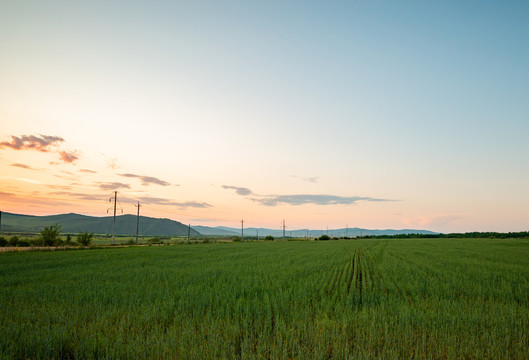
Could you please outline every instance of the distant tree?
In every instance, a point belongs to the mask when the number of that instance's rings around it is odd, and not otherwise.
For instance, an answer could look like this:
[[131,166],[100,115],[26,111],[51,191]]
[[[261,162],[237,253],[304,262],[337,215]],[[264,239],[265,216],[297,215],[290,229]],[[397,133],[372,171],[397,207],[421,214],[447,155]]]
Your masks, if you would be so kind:
[[318,238],[320,240],[330,240],[331,238],[327,235],[323,235]]
[[12,246],[17,246],[17,244],[19,241],[19,237],[15,235],[13,235],[9,240],[9,245]]
[[60,237],[61,225],[57,224],[48,227],[44,227],[44,228],[41,232],[41,233],[40,237],[44,246],[52,246],[60,244],[61,240]]
[[268,235],[263,239],[270,241],[271,241],[275,239],[273,236],[269,235]]
[[85,233],[81,232],[77,235],[77,241],[80,245],[85,246],[89,246],[93,238],[93,233],[83,232]]
[[66,239],[65,244],[67,245],[71,245],[72,243],[71,235],[69,234],[68,233]]
[[26,240],[20,240],[17,242],[17,246],[20,247],[28,247],[30,246],[30,242]]
[[6,246],[8,242],[7,241],[4,237],[0,237],[0,247],[4,247]]
[[156,244],[163,244],[163,240],[160,239],[160,237],[154,237],[149,239],[148,238],[148,243],[149,245]]

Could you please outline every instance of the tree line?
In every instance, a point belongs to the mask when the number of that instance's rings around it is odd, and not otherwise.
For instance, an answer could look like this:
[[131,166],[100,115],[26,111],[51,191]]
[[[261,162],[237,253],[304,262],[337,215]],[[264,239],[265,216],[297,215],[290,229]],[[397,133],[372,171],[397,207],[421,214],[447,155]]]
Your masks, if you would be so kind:
[[37,239],[21,239],[16,235],[12,235],[8,240],[3,237],[0,237],[0,247],[11,246],[25,247],[34,246],[89,246],[93,239],[93,233],[85,232],[79,232],[74,241],[69,233],[66,235],[66,239],[61,238],[61,233],[62,227],[58,224],[57,224],[44,227]]

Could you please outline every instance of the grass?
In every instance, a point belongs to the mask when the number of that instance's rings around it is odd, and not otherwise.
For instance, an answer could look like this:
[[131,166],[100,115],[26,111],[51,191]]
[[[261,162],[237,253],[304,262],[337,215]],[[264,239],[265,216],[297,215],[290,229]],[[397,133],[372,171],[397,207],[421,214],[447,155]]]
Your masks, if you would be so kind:
[[201,244],[197,246],[164,246],[100,249],[85,251],[0,253],[0,358],[332,358],[528,358],[529,351],[529,241],[514,239],[501,240],[481,239],[404,239],[400,240],[353,240],[314,242],[268,242]]

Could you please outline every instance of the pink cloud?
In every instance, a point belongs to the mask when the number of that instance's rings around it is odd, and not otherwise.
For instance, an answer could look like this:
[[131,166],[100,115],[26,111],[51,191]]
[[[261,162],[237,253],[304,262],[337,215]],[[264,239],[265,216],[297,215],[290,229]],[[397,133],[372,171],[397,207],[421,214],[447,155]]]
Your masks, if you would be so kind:
[[62,161],[66,163],[73,163],[77,160],[79,159],[78,154],[78,152],[74,151],[70,152],[64,151],[60,151],[59,154],[61,158]]
[[[79,153],[76,151],[67,151],[58,149],[59,145],[65,142],[65,141],[62,137],[45,135],[39,134],[41,135],[31,135],[11,136],[11,141],[6,141],[0,142],[0,149],[8,148],[15,150],[33,150],[43,152],[56,152],[64,163],[72,164],[79,159]],[[50,164],[55,165],[60,163],[54,162],[50,162]]]
[[10,148],[16,150],[35,150],[43,152],[48,152],[50,147],[56,146],[60,143],[64,142],[64,138],[56,136],[40,135],[39,136],[33,135],[23,135],[19,137],[17,136],[11,136],[12,139],[11,142],[6,141],[0,142],[0,148]]

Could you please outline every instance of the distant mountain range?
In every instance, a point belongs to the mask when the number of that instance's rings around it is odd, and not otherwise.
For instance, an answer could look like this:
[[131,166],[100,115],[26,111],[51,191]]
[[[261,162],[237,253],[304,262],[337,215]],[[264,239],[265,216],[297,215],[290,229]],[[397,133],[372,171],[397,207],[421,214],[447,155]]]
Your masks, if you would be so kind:
[[[25,215],[2,212],[1,217],[1,230],[10,232],[40,232],[46,225],[61,224],[63,233],[92,232],[96,234],[111,234],[113,230],[113,216],[101,217],[87,216],[73,213],[67,214],[44,216]],[[326,234],[332,237],[349,237],[373,235],[422,234],[438,234],[430,231],[409,229],[397,230],[388,229],[384,230],[367,230],[369,229],[353,228],[347,228],[323,230],[308,229],[286,230],[284,236],[298,238],[309,237],[313,238]],[[140,216],[139,234],[157,236],[188,236],[188,226],[176,221],[168,219],[163,219]],[[241,229],[221,226],[216,227],[198,226],[192,226],[190,236],[241,236]],[[116,217],[116,234],[125,235],[134,235],[136,231],[137,216],[133,215],[122,215]],[[244,228],[244,237],[256,237],[263,238],[269,235],[280,239],[283,235],[283,230],[279,229],[255,228]]]
[[[328,229],[322,230],[307,229],[287,230],[285,232],[285,236],[288,237],[298,238],[309,237],[311,238],[318,237],[325,234],[334,237],[351,237],[373,235],[387,235],[410,234],[436,234],[438,233],[426,230],[403,229],[399,230],[388,229],[382,230],[375,230],[363,229],[355,227],[355,228]],[[195,226],[192,228],[204,235],[229,236],[241,236],[241,228],[235,228],[219,226],[217,227]],[[244,228],[244,236],[262,238],[268,235],[278,238],[283,237],[283,230],[279,229],[255,228],[252,227],[248,228]]]
[[[57,224],[61,224],[63,233],[92,232],[96,234],[112,234],[113,230],[113,216],[100,217],[87,216],[73,213],[47,216],[40,216],[24,215],[2,212],[1,223],[2,231],[27,232],[39,232],[46,226]],[[139,235],[168,236],[187,236],[188,232],[188,226],[176,221],[168,219],[162,219],[140,216],[139,229]],[[132,235],[136,233],[137,216],[133,215],[116,216],[116,234],[125,235]],[[196,231],[191,229],[190,236],[196,236],[201,235]]]

